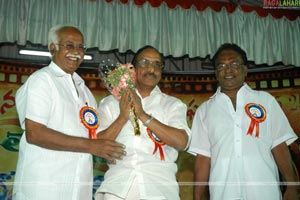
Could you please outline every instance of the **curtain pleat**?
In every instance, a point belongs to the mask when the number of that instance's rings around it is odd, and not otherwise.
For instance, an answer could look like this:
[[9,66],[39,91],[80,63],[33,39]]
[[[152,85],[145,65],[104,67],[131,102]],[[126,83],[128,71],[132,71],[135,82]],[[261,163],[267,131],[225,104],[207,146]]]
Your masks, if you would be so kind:
[[78,26],[85,36],[85,43],[88,48],[96,47],[103,51],[118,49],[121,53],[130,50],[135,51],[144,45],[149,44],[155,46],[166,56],[180,57],[187,55],[191,58],[211,56],[222,43],[229,42],[236,43],[246,50],[248,57],[257,64],[265,63],[271,65],[278,62],[282,62],[287,65],[300,66],[300,45],[299,41],[300,31],[300,20],[291,21],[285,18],[275,19],[271,16],[261,17],[255,12],[243,12],[239,7],[229,14],[225,7],[218,12],[208,7],[200,13],[195,7],[184,9],[178,6],[171,10],[164,2],[158,7],[153,7],[147,2],[140,6],[131,1],[125,4],[118,1],[108,2],[104,0],[92,1],[80,0],[0,0],[0,43],[9,42],[15,42],[21,45],[28,43],[47,45],[47,35],[49,28],[56,24],[66,23]]

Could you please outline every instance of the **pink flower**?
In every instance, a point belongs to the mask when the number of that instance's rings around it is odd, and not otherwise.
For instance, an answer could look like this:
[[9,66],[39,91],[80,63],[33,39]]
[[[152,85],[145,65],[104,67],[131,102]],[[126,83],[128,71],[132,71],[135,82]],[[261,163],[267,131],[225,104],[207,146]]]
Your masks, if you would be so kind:
[[120,88],[118,87],[114,87],[112,91],[111,92],[113,96],[115,96],[116,99],[120,100],[121,97],[120,92]]
[[119,87],[122,88],[126,88],[127,86],[126,79],[121,80],[123,79],[121,79],[119,83]]
[[131,89],[135,87],[136,77],[135,71],[133,66],[130,62],[125,64],[117,64],[115,69],[111,70],[107,73],[105,77],[102,77],[104,81],[105,82],[113,89],[110,91],[115,98],[119,100],[121,96],[124,91],[124,89],[129,88]]

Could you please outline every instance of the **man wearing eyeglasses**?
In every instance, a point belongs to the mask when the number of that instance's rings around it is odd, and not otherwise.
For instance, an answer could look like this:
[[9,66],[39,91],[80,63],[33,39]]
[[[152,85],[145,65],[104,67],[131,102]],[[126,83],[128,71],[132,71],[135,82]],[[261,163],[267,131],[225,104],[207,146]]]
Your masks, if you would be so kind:
[[[18,200],[92,200],[93,172],[92,154],[98,156],[102,157],[112,162],[124,155],[123,145],[117,143],[113,141],[101,139],[89,139],[89,130],[82,124],[81,111],[84,108],[86,112],[93,115],[93,109],[97,108],[95,99],[90,91],[86,86],[82,78],[75,72],[83,60],[84,52],[84,39],[82,34],[77,28],[70,26],[63,26],[59,25],[52,28],[49,32],[49,49],[52,55],[52,61],[48,66],[43,68],[32,74],[16,93],[16,105],[20,123],[24,133],[20,142],[19,155],[15,178],[13,193],[13,199]],[[98,121],[94,115],[91,121]]]
[[[101,131],[99,135],[115,140],[126,145],[126,156],[121,160],[117,160],[115,164],[109,164],[109,169],[106,173],[104,179],[96,195],[96,199],[109,200],[124,199],[128,200],[153,199],[161,200],[165,199],[172,200],[179,200],[179,190],[176,178],[177,167],[175,162],[178,156],[178,151],[185,150],[188,144],[190,132],[187,124],[186,117],[187,107],[183,102],[176,98],[163,93],[159,89],[158,84],[161,78],[164,61],[163,57],[156,49],[151,46],[146,46],[137,51],[133,59],[132,63],[135,67],[137,82],[135,91],[128,90],[123,94],[119,103],[112,95],[101,100],[98,111],[101,117]],[[138,136],[134,136],[134,128],[129,119],[130,107],[133,103],[137,115],[141,134]]]
[[287,187],[283,197],[286,200],[294,200],[298,199],[296,188],[293,184],[295,181],[295,176],[293,172],[292,163],[288,147],[297,137],[290,125],[287,119],[275,98],[268,93],[263,91],[256,91],[252,89],[244,82],[247,75],[247,57],[245,52],[238,46],[234,44],[223,44],[217,51],[212,60],[215,68],[215,74],[219,84],[217,91],[209,100],[205,102],[197,109],[192,126],[192,135],[191,144],[188,151],[196,156],[194,175],[195,184],[194,189],[194,199],[199,200],[204,196],[206,187],[209,183],[210,200],[280,200],[282,197],[279,185],[279,177],[278,168],[281,173]]

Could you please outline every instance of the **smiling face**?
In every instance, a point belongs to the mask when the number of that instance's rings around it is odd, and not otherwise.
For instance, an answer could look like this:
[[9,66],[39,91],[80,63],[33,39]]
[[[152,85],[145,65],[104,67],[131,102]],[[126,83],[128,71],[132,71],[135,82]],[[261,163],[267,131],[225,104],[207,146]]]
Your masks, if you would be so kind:
[[221,88],[221,91],[225,93],[233,93],[231,92],[237,93],[237,92],[243,85],[248,70],[247,67],[243,62],[240,56],[236,51],[232,50],[223,50],[219,55],[216,60],[216,66],[224,66],[220,68],[216,67],[216,69],[215,74]]
[[137,63],[135,67],[136,68],[137,82],[137,86],[136,84],[137,89],[142,90],[146,90],[146,89],[150,91],[158,84],[161,78],[161,76],[162,66],[157,63],[162,63],[160,55],[156,50],[151,48],[146,48],[148,49],[143,50],[137,58]]
[[[52,60],[63,70],[67,73],[71,74],[76,71],[79,66],[83,60],[84,55],[84,51],[83,48],[77,48],[79,47],[83,47],[84,43],[83,35],[82,34],[78,29],[72,27],[68,27],[62,29],[58,31],[58,44],[53,44],[53,42],[50,46],[50,50],[52,54]],[[69,47],[74,47],[72,48]]]

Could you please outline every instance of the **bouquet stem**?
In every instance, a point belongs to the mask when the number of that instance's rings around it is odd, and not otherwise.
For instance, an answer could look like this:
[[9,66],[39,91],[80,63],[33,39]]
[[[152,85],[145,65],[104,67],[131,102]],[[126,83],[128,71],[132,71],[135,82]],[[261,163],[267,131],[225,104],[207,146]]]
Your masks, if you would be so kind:
[[131,115],[131,122],[133,123],[134,131],[134,135],[136,136],[140,136],[140,129],[138,121],[136,114],[135,109],[133,104],[131,104],[130,117]]

